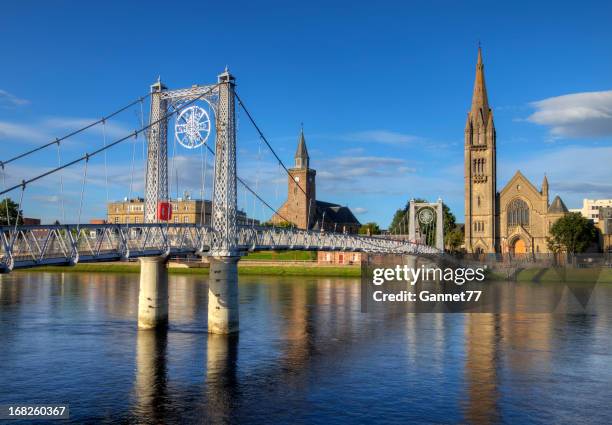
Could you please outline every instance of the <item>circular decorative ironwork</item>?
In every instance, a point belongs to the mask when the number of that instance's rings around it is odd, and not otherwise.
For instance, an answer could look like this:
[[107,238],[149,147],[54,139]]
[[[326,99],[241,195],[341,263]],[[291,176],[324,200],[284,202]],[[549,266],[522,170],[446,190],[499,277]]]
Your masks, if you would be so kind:
[[182,110],[176,120],[175,127],[175,135],[178,142],[184,147],[188,149],[195,149],[206,143],[211,131],[211,123],[209,115],[204,109],[198,106],[191,106]]
[[427,225],[433,222],[434,220],[434,213],[432,209],[428,208],[422,208],[418,213],[417,215],[419,223]]

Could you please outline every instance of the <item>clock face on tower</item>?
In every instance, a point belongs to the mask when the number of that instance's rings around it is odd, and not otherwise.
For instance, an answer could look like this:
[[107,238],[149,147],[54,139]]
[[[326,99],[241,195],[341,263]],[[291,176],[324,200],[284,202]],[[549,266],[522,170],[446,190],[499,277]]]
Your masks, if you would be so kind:
[[295,176],[297,177],[294,177],[294,180],[297,182],[299,182],[299,176]]

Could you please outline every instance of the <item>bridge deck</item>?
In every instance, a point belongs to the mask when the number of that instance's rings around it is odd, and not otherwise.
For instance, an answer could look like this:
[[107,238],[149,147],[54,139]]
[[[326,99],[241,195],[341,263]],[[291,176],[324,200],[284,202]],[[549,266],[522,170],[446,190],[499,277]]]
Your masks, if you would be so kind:
[[[14,226],[0,226],[1,241],[0,252],[0,272],[43,265],[72,265],[83,262],[117,261],[147,256],[174,255],[208,255],[216,234],[210,227],[194,224],[156,223],[152,224],[85,224]],[[258,250],[286,250],[349,251],[406,254],[435,254],[439,251],[432,247],[400,240],[338,233],[325,233],[292,229],[254,226],[238,226],[237,253]]]

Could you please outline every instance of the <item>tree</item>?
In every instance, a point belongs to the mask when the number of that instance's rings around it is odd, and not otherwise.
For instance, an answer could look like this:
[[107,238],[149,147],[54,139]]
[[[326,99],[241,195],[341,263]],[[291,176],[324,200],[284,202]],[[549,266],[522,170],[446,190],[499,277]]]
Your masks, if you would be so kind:
[[448,250],[455,253],[464,242],[464,233],[460,228],[456,228],[446,234],[445,235],[445,245]]
[[[0,225],[14,225],[18,217],[19,219],[18,225],[23,223],[23,216],[22,211],[18,209],[20,207],[14,201],[9,198],[6,198],[0,202]],[[7,218],[7,209],[8,211],[8,221]]]
[[359,230],[358,232],[359,234],[376,235],[381,233],[380,228],[378,224],[374,222],[369,222],[367,223],[362,225]]
[[271,221],[267,221],[263,223],[263,226],[272,227],[285,228],[289,228],[294,227],[293,223],[286,221],[282,221],[278,223],[274,223]]
[[592,221],[584,217],[579,213],[569,213],[556,221],[552,226],[550,230],[550,237],[547,237],[548,248],[554,253],[565,252],[568,254],[572,254],[584,252],[596,238],[597,234],[594,225]]

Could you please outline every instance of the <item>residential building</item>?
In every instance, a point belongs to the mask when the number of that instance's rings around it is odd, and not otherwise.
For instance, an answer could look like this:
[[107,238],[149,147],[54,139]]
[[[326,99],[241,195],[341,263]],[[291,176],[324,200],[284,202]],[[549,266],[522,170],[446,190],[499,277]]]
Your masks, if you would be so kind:
[[[172,206],[172,216],[170,221],[174,223],[181,223],[210,225],[211,221],[212,202],[208,200],[194,199],[188,196],[169,201]],[[144,222],[144,198],[126,199],[120,201],[107,203],[107,219],[108,223],[119,224],[140,224]],[[259,224],[258,220],[253,220],[247,217],[244,211],[237,211],[237,218],[238,224]]]
[[595,226],[599,229],[599,233],[600,239],[599,244],[602,249],[604,253],[612,253],[612,206],[599,206],[598,220]]
[[583,199],[583,204],[582,208],[572,209],[569,211],[574,212],[579,212],[582,216],[591,220],[596,224],[599,222],[600,207],[612,207],[612,199]]

